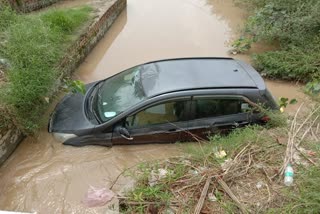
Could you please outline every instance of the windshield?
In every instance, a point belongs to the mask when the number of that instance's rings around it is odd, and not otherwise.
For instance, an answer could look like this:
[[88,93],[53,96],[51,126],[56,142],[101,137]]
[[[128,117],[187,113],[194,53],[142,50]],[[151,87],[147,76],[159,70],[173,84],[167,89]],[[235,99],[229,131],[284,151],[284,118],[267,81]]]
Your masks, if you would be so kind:
[[132,68],[125,71],[104,81],[103,83],[97,85],[99,88],[94,98],[93,105],[93,110],[95,114],[101,122],[106,122],[129,108],[134,105],[146,99],[143,89],[140,76],[142,67],[138,66],[133,68]]

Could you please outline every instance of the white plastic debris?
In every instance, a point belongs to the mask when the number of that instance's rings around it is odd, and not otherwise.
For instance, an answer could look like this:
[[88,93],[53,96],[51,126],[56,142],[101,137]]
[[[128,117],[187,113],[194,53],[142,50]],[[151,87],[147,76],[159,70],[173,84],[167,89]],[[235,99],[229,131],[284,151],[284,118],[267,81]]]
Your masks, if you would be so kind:
[[258,164],[254,164],[254,167],[258,169],[263,169],[264,167],[265,166],[261,163],[256,163]]
[[212,202],[218,201],[217,200],[216,196],[212,193],[208,193],[208,200]]
[[282,114],[285,110],[285,108],[283,107],[282,108],[281,106],[280,111]]
[[294,172],[292,167],[291,164],[288,164],[286,167],[284,175],[284,184],[287,186],[291,186],[293,184],[293,180]]
[[169,208],[168,208],[162,213],[167,214],[175,214],[175,211],[173,209]]
[[91,186],[90,186],[87,193],[86,193],[85,197],[82,201],[82,203],[89,207],[103,206],[104,205],[111,200],[114,196],[115,195],[114,192],[106,188],[98,188]]
[[206,167],[201,167],[201,166],[197,169],[199,169],[200,173],[202,173],[208,170],[208,168]]
[[49,97],[44,97],[45,101],[48,103],[50,103],[50,101]]
[[188,173],[194,175],[198,175],[200,173],[196,170],[189,170]]
[[157,170],[152,170],[149,177],[149,186],[153,186],[157,184],[159,180],[163,179],[164,178],[165,178],[168,173],[168,171],[164,169],[159,169]]
[[6,59],[0,58],[0,65],[1,65],[5,67],[10,67],[10,64],[8,60]]
[[221,151],[218,151],[214,153],[215,157],[220,159],[223,158],[227,155],[225,151],[223,150],[219,150]]
[[260,181],[258,183],[257,181],[256,188],[259,189],[261,188],[265,185],[264,182]]
[[182,163],[186,165],[191,165],[191,162],[188,160],[183,160]]

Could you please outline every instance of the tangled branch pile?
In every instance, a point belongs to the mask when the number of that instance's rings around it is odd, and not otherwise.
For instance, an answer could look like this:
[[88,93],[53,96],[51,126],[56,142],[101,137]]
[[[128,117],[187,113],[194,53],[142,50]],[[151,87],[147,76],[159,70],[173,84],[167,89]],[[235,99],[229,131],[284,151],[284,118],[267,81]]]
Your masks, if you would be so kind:
[[[305,165],[317,163],[318,159],[316,155],[311,152],[312,146],[320,134],[318,117],[313,117],[319,108],[301,122],[297,115],[293,118],[291,128],[266,129],[261,127],[248,127],[241,130],[237,130],[225,137],[214,137],[208,142],[199,142],[190,146],[188,155],[174,158],[162,162],[141,164],[135,172],[136,187],[120,200],[121,211],[125,213],[222,213],[228,212],[257,213],[272,209],[276,210],[287,208],[287,204],[293,202],[291,197],[285,191],[299,192],[296,185],[292,187],[285,187],[283,183],[283,168],[289,161],[293,164],[295,169],[301,168]],[[288,152],[291,148],[296,149],[295,155],[288,156]],[[305,148],[299,147],[302,141],[307,142]],[[291,142],[295,142],[293,148]],[[220,155],[226,152],[226,156]]]

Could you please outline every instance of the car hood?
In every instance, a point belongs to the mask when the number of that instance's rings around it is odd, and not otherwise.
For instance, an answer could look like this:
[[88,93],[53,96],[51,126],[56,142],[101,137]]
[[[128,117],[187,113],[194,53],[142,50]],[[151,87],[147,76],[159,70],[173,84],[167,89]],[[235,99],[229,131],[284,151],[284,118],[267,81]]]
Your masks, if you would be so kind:
[[56,107],[51,117],[49,124],[49,132],[69,133],[73,133],[75,134],[79,132],[94,128],[94,124],[91,123],[86,117],[84,111],[84,95],[78,93],[76,94],[70,94],[66,95],[60,103]]
[[[80,93],[72,94],[70,93],[65,96],[56,107],[53,113],[49,122],[49,129],[48,127],[49,132],[69,133],[78,134],[85,133],[89,134],[95,125],[88,120],[85,114],[84,106],[85,95]],[[86,85],[87,90],[88,89],[95,84],[93,83]]]

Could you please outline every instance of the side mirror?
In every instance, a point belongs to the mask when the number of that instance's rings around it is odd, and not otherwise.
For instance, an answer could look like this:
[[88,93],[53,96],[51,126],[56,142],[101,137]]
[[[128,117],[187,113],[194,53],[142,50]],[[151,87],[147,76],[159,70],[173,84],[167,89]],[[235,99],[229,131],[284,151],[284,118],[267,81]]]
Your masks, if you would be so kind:
[[118,132],[121,136],[122,137],[128,140],[133,140],[133,136],[132,138],[128,130],[124,127],[119,127],[118,130]]

